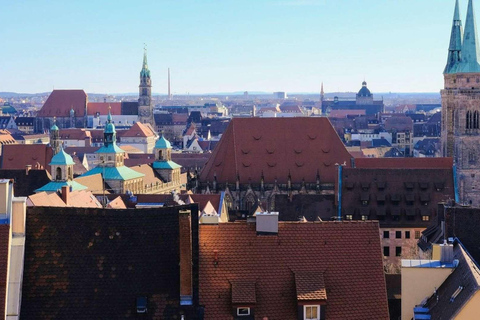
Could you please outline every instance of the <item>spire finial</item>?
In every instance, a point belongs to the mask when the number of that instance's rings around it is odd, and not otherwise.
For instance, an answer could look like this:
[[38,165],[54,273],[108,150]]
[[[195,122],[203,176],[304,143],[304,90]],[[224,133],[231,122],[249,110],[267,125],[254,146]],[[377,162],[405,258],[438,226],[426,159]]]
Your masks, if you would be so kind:
[[111,107],[111,106],[109,103],[108,109],[107,122],[110,123],[112,122]]
[[469,0],[468,4],[463,41],[461,52],[461,66],[459,71],[467,73],[474,72],[480,72],[480,63],[479,65],[480,57],[480,53],[478,37],[476,27],[475,17],[473,5],[473,1]]

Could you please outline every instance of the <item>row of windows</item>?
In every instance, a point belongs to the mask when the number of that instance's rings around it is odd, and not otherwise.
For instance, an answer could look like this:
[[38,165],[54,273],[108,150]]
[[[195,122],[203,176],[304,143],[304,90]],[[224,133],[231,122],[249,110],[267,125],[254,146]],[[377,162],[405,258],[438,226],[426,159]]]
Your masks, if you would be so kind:
[[471,112],[473,111],[467,111],[466,120],[466,129],[479,129],[479,112],[477,111]]
[[[388,246],[384,246],[383,249],[383,254],[385,257],[389,257],[390,255],[390,247]],[[395,256],[400,257],[402,253],[402,247],[398,246],[396,247],[395,248]]]
[[[390,237],[390,231],[383,231],[383,238],[385,239],[389,239]],[[402,231],[395,231],[395,238],[397,239],[401,239],[402,237]],[[410,239],[411,237],[411,232],[409,231],[405,231],[404,234],[405,239]],[[420,237],[420,231],[415,231],[415,239],[419,239]]]
[[[430,222],[430,216],[426,215],[422,215],[422,221],[428,222],[429,220]],[[392,215],[392,220],[397,221],[399,221],[401,217],[400,215]],[[383,215],[377,215],[376,220],[384,221],[385,220],[385,216]],[[353,220],[353,216],[354,215],[348,214],[344,216],[346,220]],[[415,220],[415,216],[409,215],[407,215],[406,218],[407,220],[411,221]],[[367,215],[361,215],[361,220],[364,221],[369,220],[369,216]]]

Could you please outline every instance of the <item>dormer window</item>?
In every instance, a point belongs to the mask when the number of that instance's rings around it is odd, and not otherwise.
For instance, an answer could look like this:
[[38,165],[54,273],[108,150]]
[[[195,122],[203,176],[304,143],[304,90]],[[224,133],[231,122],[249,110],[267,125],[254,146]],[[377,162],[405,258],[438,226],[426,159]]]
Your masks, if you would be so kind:
[[250,307],[238,307],[237,310],[237,316],[249,316],[250,314]]
[[305,305],[304,308],[304,319],[307,320],[320,320],[320,305]]

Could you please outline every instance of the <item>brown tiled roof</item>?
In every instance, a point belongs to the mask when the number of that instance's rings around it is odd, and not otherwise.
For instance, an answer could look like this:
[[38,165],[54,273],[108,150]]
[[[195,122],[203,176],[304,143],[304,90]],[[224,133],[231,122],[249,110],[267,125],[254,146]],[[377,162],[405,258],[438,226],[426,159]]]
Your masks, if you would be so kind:
[[50,166],[48,165],[53,155],[53,151],[51,147],[43,144],[22,144],[20,145],[4,145],[2,148],[2,169],[25,169],[27,165],[31,165],[33,169],[39,169],[44,168],[50,171]]
[[154,185],[157,183],[163,183],[163,182],[160,177],[152,167],[151,165],[147,164],[142,164],[142,165],[131,167],[129,167],[137,172],[144,174],[143,181],[144,185],[148,185],[152,184]]
[[125,166],[131,167],[146,164],[150,164],[154,162],[155,158],[154,154],[136,153],[130,153],[132,154],[128,154],[128,159],[124,159],[126,160],[124,162]]
[[443,158],[355,158],[355,168],[369,168],[374,169],[379,168],[402,169],[420,169],[424,168],[427,169],[431,168],[442,169],[451,169],[453,166],[453,158],[449,157]]
[[155,136],[155,133],[147,126],[139,122],[136,122],[133,126],[129,128],[126,132],[122,134],[122,137],[148,137]]
[[323,274],[319,271],[315,272],[299,272],[295,273],[295,280],[296,288],[297,300],[302,301],[311,301],[326,300],[327,296]]
[[109,108],[110,106],[110,111],[112,115],[121,115],[121,102],[89,102],[87,106],[87,114],[90,115],[96,115],[98,112],[100,115],[104,115],[108,114]]
[[37,117],[69,117],[70,111],[73,107],[76,117],[83,117],[85,114],[85,107],[87,103],[87,95],[84,90],[53,90],[52,92],[41,109],[37,114]]
[[6,294],[7,276],[9,245],[10,245],[9,240],[10,224],[0,224],[0,318],[3,319],[5,318]]
[[255,304],[256,302],[255,281],[244,281],[238,280],[240,281],[234,281],[231,283],[232,291],[232,304]]
[[[297,319],[297,307],[295,274],[302,272],[321,272],[323,276],[328,297],[326,309],[326,319],[389,319],[387,297],[379,233],[378,222],[337,222],[279,223],[278,236],[257,236],[254,224],[236,222],[216,225],[200,225],[199,233],[200,261],[200,304],[205,306],[205,319],[230,319],[232,310],[231,291],[230,283],[237,281],[249,281],[256,282],[256,294],[255,317],[259,319],[266,317],[270,319]],[[215,267],[215,257],[218,261]]]
[[[37,208],[27,208],[26,228],[25,257],[21,309],[22,319],[138,319],[135,306],[136,298],[146,296],[148,300],[148,313],[141,318],[150,319],[179,319],[180,281],[179,219],[178,208],[161,208],[136,210],[56,208]],[[197,221],[192,217],[192,229]]]
[[385,129],[389,131],[391,130],[404,131],[408,130],[413,133],[413,120],[409,117],[403,115],[401,116],[396,116],[396,115],[386,119],[385,124]]
[[200,177],[201,182],[213,181],[216,173],[218,183],[235,183],[238,174],[241,183],[249,183],[249,181],[259,181],[263,173],[265,183],[274,183],[276,178],[278,183],[286,183],[290,173],[293,183],[299,183],[303,180],[307,183],[315,183],[317,171],[319,170],[321,183],[334,183],[336,174],[335,163],[344,164],[349,167],[351,157],[327,118],[321,117],[303,118],[233,118],[202,171]]
[[108,208],[119,209],[125,209],[127,208],[121,197],[122,196],[119,196],[109,202],[107,206]]
[[91,138],[91,136],[90,131],[86,130],[87,129],[75,128],[71,128],[69,129],[60,129],[59,132],[59,136],[60,140],[85,140],[85,138]]

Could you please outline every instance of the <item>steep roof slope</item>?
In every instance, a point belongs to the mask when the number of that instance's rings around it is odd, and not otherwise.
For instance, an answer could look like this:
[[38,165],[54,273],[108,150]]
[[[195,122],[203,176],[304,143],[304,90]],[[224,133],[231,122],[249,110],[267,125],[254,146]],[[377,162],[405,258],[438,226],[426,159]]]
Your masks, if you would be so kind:
[[200,181],[213,181],[215,174],[219,183],[235,182],[238,174],[241,183],[249,183],[249,181],[260,181],[263,172],[265,183],[274,183],[276,178],[278,183],[287,183],[289,173],[293,182],[301,182],[304,178],[306,183],[312,183],[316,181],[316,175],[319,170],[321,182],[334,183],[336,171],[335,163],[345,163],[349,168],[351,156],[348,152],[327,118],[321,117],[314,118],[233,118],[201,173]]
[[[205,319],[230,319],[232,310],[231,283],[238,281],[255,281],[256,295],[255,318],[284,319],[297,319],[297,299],[295,277],[298,274],[314,272],[318,275],[322,274],[327,294],[326,319],[388,319],[387,295],[378,227],[378,222],[289,222],[279,223],[277,236],[257,236],[254,224],[234,222],[215,225],[199,225],[200,263],[200,304],[205,306]],[[214,266],[215,258],[219,263]]]
[[41,109],[38,113],[37,117],[70,117],[70,111],[73,107],[76,117],[83,116],[85,115],[85,108],[87,104],[87,95],[84,90],[53,90],[52,92]]

